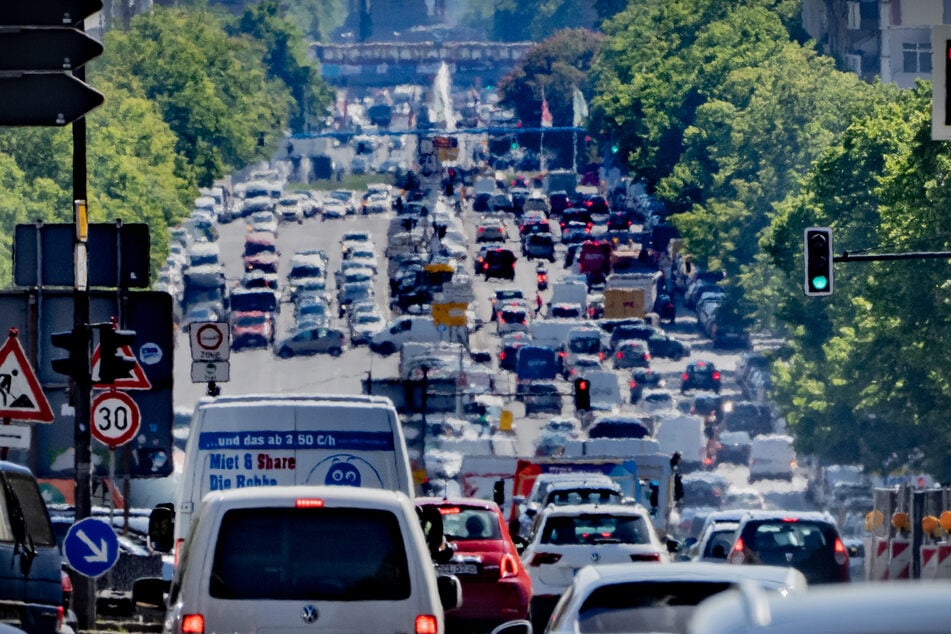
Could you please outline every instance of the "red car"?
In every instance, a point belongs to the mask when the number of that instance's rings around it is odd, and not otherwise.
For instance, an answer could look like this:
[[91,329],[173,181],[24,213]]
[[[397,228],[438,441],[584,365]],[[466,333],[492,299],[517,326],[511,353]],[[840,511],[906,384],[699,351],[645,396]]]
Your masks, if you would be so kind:
[[523,567],[499,507],[494,502],[475,498],[448,498],[423,497],[415,499],[419,508],[437,507],[442,515],[444,534],[454,553],[449,563],[436,564],[439,573],[455,575],[461,582],[463,599],[461,608],[446,613],[447,630],[487,631],[506,621],[527,618],[532,591],[530,577]]
[[271,315],[262,311],[247,311],[245,312],[234,312],[232,316],[231,337],[231,346],[234,351],[250,348],[266,348],[273,342],[274,334],[274,324]]

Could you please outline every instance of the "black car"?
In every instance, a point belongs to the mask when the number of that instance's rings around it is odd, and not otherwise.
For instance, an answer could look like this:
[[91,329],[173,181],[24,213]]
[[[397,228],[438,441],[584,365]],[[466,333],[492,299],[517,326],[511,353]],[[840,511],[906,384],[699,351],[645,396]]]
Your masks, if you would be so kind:
[[716,452],[716,462],[720,464],[733,464],[746,466],[749,464],[752,440],[749,433],[742,431],[724,431],[719,434]]
[[633,222],[629,214],[625,211],[613,211],[608,215],[607,230],[610,231],[628,231],[633,223]]
[[750,511],[740,522],[734,546],[727,560],[732,564],[759,564],[789,566],[797,569],[804,574],[810,586],[823,583],[849,582],[851,577],[847,552],[834,519],[828,513],[784,511]]
[[568,194],[563,191],[557,191],[550,193],[548,198],[552,215],[561,214],[566,209],[570,207],[570,200]]
[[587,197],[586,197],[583,203],[584,207],[592,214],[607,214],[610,210],[608,201],[603,195],[592,195]]
[[661,321],[666,321],[671,324],[675,323],[676,315],[676,307],[673,299],[671,295],[667,293],[659,293],[654,304],[653,310],[659,317]]
[[707,361],[699,360],[688,365],[681,377],[681,394],[692,389],[711,390],[719,395],[721,384],[721,375],[713,363]]
[[510,250],[498,248],[496,249],[490,249],[486,251],[483,263],[483,271],[484,279],[497,278],[512,280],[515,278],[515,265],[517,258]]
[[658,387],[662,385],[663,380],[660,374],[655,372],[649,368],[635,368],[628,382],[630,391],[630,402],[635,405],[641,398],[645,389]]
[[499,368],[511,371],[516,371],[517,352],[519,348],[531,344],[531,338],[527,333],[519,332],[515,332],[501,337],[499,357]]
[[734,401],[731,405],[723,414],[723,426],[730,431],[746,431],[752,436],[773,433],[774,429],[772,412],[768,404],[748,401]]

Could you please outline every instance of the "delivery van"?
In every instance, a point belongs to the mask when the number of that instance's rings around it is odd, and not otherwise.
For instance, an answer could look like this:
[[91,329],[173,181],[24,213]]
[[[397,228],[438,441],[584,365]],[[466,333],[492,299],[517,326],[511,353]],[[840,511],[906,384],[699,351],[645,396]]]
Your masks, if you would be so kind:
[[797,464],[793,440],[791,436],[780,434],[757,435],[753,440],[750,452],[749,479],[750,483],[766,479],[780,479],[792,481]]
[[342,395],[245,395],[201,399],[195,409],[185,453],[185,469],[175,511],[174,543],[180,544],[187,534],[201,499],[210,492],[241,488],[317,484],[396,490],[412,497],[414,493],[410,463],[400,421],[391,400],[382,397]]
[[680,470],[685,473],[704,468],[707,457],[707,440],[704,430],[704,422],[701,416],[686,414],[676,416],[660,418],[654,435],[660,446],[660,452],[669,455],[679,451],[681,457]]
[[166,609],[165,632],[176,634],[239,632],[399,632],[407,634],[444,634],[444,612],[462,604],[459,580],[451,575],[437,577],[430,546],[411,499],[400,492],[328,486],[235,489],[210,493],[199,506],[165,601],[162,585],[138,583],[132,592],[137,605]]

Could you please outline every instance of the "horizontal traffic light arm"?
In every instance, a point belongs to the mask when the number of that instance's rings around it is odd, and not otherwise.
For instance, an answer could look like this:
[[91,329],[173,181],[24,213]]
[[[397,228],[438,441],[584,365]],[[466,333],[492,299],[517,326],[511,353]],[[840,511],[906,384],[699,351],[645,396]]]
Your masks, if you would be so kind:
[[877,254],[852,254],[847,251],[839,256],[833,256],[833,262],[883,261],[921,259],[951,259],[951,251],[927,252],[891,253]]

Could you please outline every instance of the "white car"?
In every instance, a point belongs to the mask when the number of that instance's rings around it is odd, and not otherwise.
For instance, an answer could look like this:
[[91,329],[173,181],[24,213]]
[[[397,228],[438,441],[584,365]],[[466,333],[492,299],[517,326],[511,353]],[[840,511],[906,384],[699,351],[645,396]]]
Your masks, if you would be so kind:
[[688,620],[703,600],[747,581],[783,597],[807,591],[807,581],[802,573],[792,568],[777,566],[750,566],[738,574],[734,567],[705,563],[684,562],[663,566],[640,563],[623,563],[584,567],[576,574],[571,588],[557,604],[546,632],[550,634],[595,634],[621,632],[632,634],[643,632],[684,632]]
[[329,198],[325,200],[323,207],[323,218],[344,218],[347,214],[347,209],[344,203],[338,200]]
[[278,222],[273,212],[265,210],[255,212],[249,217],[250,232],[268,232],[272,233],[276,236],[278,233]]
[[560,597],[572,584],[575,573],[586,566],[637,561],[663,563],[669,563],[668,551],[656,533],[648,511],[641,505],[613,504],[579,504],[581,505],[549,506],[542,511],[533,540],[522,553],[522,561],[532,580],[533,595],[531,603],[532,621],[538,624],[544,623]]

